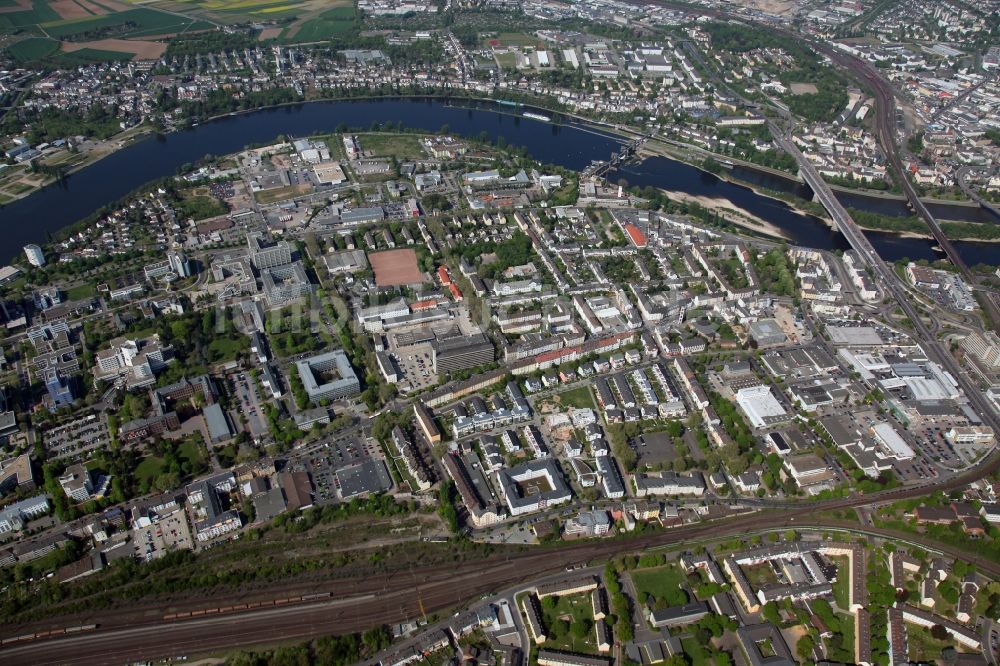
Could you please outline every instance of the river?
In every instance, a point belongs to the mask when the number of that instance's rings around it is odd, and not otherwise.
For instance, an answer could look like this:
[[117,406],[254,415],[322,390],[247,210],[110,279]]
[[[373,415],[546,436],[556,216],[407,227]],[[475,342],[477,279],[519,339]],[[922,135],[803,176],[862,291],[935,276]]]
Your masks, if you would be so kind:
[[[780,229],[796,245],[826,250],[845,249],[849,247],[845,238],[818,217],[800,212],[780,200],[758,194],[749,187],[724,179],[669,158],[657,156],[645,159],[642,163],[626,165],[609,176],[613,182],[623,178],[629,185],[661,187],[670,191],[680,191],[691,195],[725,200]],[[936,243],[931,239],[908,237],[878,231],[864,231],[873,246],[886,261],[894,261],[904,258],[933,260],[943,258],[945,254],[935,249]],[[733,173],[734,177],[774,190],[787,191],[806,198],[813,196],[807,186],[763,173],[742,169],[740,173]],[[986,242],[954,241],[954,245],[969,265],[981,263],[1000,264],[1000,245]],[[857,201],[859,208],[870,208]],[[842,202],[841,193],[836,193]],[[867,203],[872,199],[865,197]]]
[[[359,101],[319,102],[263,110],[221,118],[187,130],[141,140],[66,178],[63,182],[0,209],[0,223],[5,239],[0,248],[0,261],[8,261],[22,251],[24,244],[45,242],[48,235],[76,222],[149,181],[174,174],[179,167],[208,155],[223,155],[239,151],[248,145],[271,141],[279,134],[299,136],[332,131],[342,123],[350,127],[369,127],[373,123],[401,122],[407,127],[435,132],[446,124],[450,133],[471,137],[482,135],[526,147],[535,159],[580,171],[596,159],[605,159],[620,146],[618,139],[571,124],[557,125],[498,112],[494,105],[463,102],[453,104],[437,99],[382,99]],[[756,194],[751,189],[721,180],[694,167],[659,156],[621,170],[614,178],[623,177],[634,185],[652,185],[694,194],[724,198],[782,229],[796,244],[822,249],[845,248],[845,239],[814,217],[800,214],[782,202]],[[937,259],[930,241],[873,233],[868,235],[882,256],[891,261],[904,257]],[[996,262],[997,245],[959,242],[955,244],[969,263]]]

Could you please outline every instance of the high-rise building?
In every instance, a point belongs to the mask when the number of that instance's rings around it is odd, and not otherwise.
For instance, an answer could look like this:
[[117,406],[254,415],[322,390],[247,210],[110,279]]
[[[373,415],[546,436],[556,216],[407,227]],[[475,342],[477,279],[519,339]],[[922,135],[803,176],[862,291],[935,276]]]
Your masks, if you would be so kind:
[[45,383],[46,389],[52,401],[51,409],[54,410],[64,406],[70,406],[74,404],[75,399],[71,382],[68,378],[62,377],[56,369],[50,369],[45,376]]
[[45,256],[40,246],[34,244],[30,244],[23,247],[24,251],[29,263],[33,266],[38,267],[45,265]]
[[172,252],[167,252],[167,259],[171,271],[180,277],[189,277],[191,274],[190,264],[186,255],[181,252]]

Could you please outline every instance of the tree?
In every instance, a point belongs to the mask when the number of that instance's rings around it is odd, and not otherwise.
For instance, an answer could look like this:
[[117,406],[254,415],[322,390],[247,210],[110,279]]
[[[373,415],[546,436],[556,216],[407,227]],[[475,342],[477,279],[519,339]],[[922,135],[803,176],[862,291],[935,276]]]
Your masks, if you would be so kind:
[[572,623],[571,632],[574,637],[581,640],[588,636],[591,630],[591,621],[586,618],[581,618]]
[[439,513],[448,525],[451,533],[458,533],[459,529],[458,516],[454,504],[455,495],[457,493],[454,482],[450,480],[441,484],[439,495]]
[[781,617],[777,605],[772,601],[767,603],[763,606],[762,613],[765,619],[769,622],[776,625],[781,624]]
[[796,653],[802,661],[812,659],[815,648],[815,641],[811,634],[806,633],[798,641],[796,647]]
[[165,492],[180,486],[181,481],[181,477],[179,473],[175,471],[168,471],[156,477],[153,484],[154,490],[161,492]]

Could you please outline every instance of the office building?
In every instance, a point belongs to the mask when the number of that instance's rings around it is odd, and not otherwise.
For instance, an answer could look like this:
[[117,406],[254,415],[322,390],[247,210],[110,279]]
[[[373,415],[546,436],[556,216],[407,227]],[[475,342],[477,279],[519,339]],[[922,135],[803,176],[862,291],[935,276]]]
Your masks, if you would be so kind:
[[30,498],[5,506],[0,512],[0,534],[22,530],[25,523],[31,519],[47,513],[49,509],[48,499],[43,493]]
[[965,351],[978,359],[982,364],[991,369],[1000,369],[1000,337],[995,333],[991,331],[987,331],[984,333],[974,332],[961,341],[961,346]]
[[494,362],[494,349],[492,344],[482,332],[467,336],[459,336],[441,339],[437,339],[432,343],[434,371],[439,374],[446,374],[490,364]]
[[291,245],[285,241],[275,241],[262,233],[249,233],[247,237],[248,250],[251,262],[258,270],[276,267],[291,263]]
[[360,382],[345,353],[339,349],[331,352],[303,359],[295,364],[304,388],[312,402],[318,403],[324,400],[337,400],[360,393]]
[[0,493],[5,493],[17,489],[29,491],[36,487],[36,479],[29,454],[26,453],[16,457],[0,461]]
[[83,502],[89,500],[92,496],[94,490],[93,481],[90,471],[82,464],[76,464],[67,468],[65,472],[59,479],[60,485],[67,496],[75,502]]

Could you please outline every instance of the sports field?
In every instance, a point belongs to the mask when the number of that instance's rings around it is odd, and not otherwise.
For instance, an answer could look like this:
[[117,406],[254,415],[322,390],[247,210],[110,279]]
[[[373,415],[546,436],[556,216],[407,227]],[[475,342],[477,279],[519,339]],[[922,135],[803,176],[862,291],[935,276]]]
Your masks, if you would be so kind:
[[535,36],[524,33],[499,33],[492,36],[488,36],[483,39],[484,46],[495,48],[520,47],[526,47],[545,48],[545,41]]

